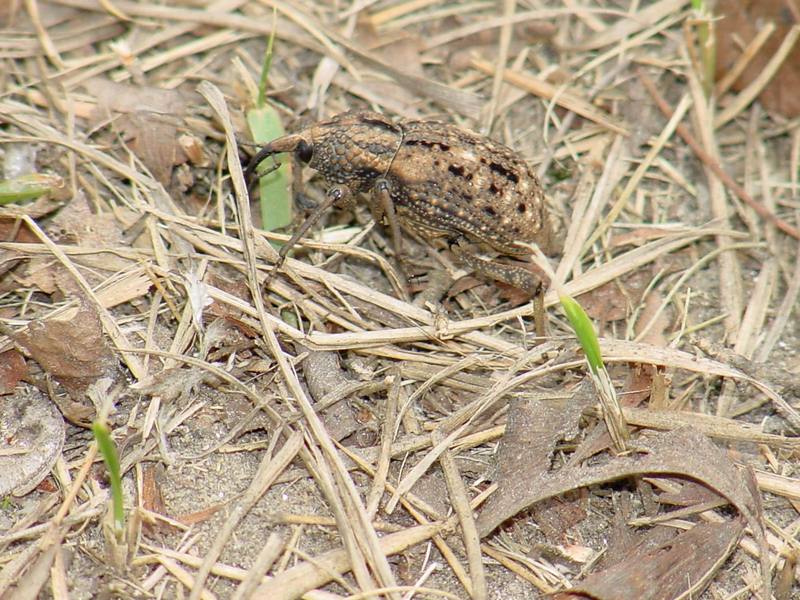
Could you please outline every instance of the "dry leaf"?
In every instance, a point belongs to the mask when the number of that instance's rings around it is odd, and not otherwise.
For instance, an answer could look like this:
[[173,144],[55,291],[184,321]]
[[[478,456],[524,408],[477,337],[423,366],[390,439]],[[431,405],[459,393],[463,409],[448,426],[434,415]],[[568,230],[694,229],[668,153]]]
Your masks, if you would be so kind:
[[[38,239],[18,217],[14,216],[0,216],[0,241],[7,242],[37,243]],[[15,259],[23,254],[15,250],[0,249],[0,276],[14,268],[20,261]],[[19,284],[9,277],[7,280],[0,280],[0,293],[17,289]]]
[[[644,305],[635,324],[634,333],[638,336],[645,327],[648,328],[646,334],[639,340],[640,342],[660,347],[666,347],[668,342],[665,332],[668,328],[671,322],[670,316],[672,312],[669,308],[658,312],[661,308],[663,301],[663,296],[659,289],[652,289],[645,297],[643,301]],[[655,317],[655,321],[651,325],[650,323]]]
[[0,395],[4,395],[12,393],[21,379],[27,375],[28,370],[23,356],[16,350],[11,350],[0,353]]
[[675,478],[672,482],[672,486],[677,486],[677,490],[670,492],[663,492],[658,495],[658,499],[659,503],[679,506],[689,506],[709,503],[720,498],[719,496],[711,490],[693,481],[680,481]]
[[217,379],[207,371],[196,367],[175,367],[165,369],[146,378],[130,386],[130,389],[143,395],[158,396],[167,402],[184,401],[192,396],[199,387],[204,384],[213,385]]
[[[504,480],[503,493],[494,503],[487,502],[477,519],[477,527],[482,538],[488,535],[505,520],[541,501],[577,489],[641,475],[664,475],[685,477],[701,483],[724,498],[735,507],[746,521],[760,547],[764,592],[769,586],[768,552],[761,517],[760,495],[752,482],[752,474],[738,469],[726,454],[700,433],[687,427],[636,441],[639,454],[612,457],[604,463],[598,462],[590,466],[568,467],[529,478],[519,476],[514,479]],[[524,464],[528,458],[518,454],[514,459]],[[531,459],[538,461],[538,456]]]
[[[388,34],[378,33],[370,23],[362,21],[358,23],[356,31],[357,45],[367,50],[371,55],[388,64],[398,66],[404,73],[421,78],[425,75],[422,65],[421,49],[422,43],[419,38],[402,31],[396,31]],[[382,77],[370,76],[359,84],[376,96],[390,98],[400,106],[408,108],[406,110],[413,111],[418,98],[415,92],[402,83]]]
[[[302,363],[302,367],[309,390],[314,401],[318,403],[327,395],[347,387],[353,383],[346,375],[344,371],[339,365],[338,353],[332,352],[318,352],[310,351]],[[339,441],[364,427],[355,418],[349,402],[339,401],[334,404],[323,409],[320,414],[327,431],[332,439]],[[299,346],[298,350],[307,351],[305,347]],[[346,400],[347,396],[341,399]]]
[[650,551],[644,552],[630,551],[625,560],[603,571],[593,573],[567,593],[556,594],[555,599],[562,600],[588,597],[598,600],[670,600],[680,597],[697,597],[724,560],[733,550],[744,529],[743,519],[735,519],[721,523],[702,523]]
[[652,365],[637,363],[630,366],[620,394],[621,403],[625,406],[636,407],[643,403],[646,399],[650,397],[652,387],[654,371],[657,369]]
[[606,322],[621,320],[628,317],[632,308],[640,302],[651,277],[650,269],[639,269],[620,279],[613,280],[577,297],[577,299],[588,315],[594,319]]
[[[800,22],[800,0],[718,0],[715,12],[720,18],[717,22],[717,63],[716,76],[718,80],[725,75],[742,53],[742,49],[753,39],[766,22],[774,22],[775,30],[733,85],[733,89],[738,91],[744,88],[763,72],[766,65],[776,52],[791,27]],[[779,112],[789,119],[800,115],[800,44],[796,44],[771,80],[765,87],[758,98],[768,110]]]
[[[490,514],[507,503],[516,486],[513,482],[524,481],[531,482],[542,476],[548,471],[557,442],[563,439],[569,439],[577,434],[579,420],[583,411],[595,398],[587,381],[581,384],[573,396],[564,400],[535,400],[515,399],[510,402],[507,427],[498,452],[498,473],[496,479],[499,490],[484,503],[481,514]],[[552,502],[540,507],[535,517],[538,524],[544,529],[549,540],[554,541],[577,518],[575,507]]]
[[61,452],[65,437],[65,429],[63,419],[51,401],[34,387],[26,386],[17,388],[13,396],[4,396],[0,402],[0,498],[8,495],[23,496],[32,490],[45,478]]
[[81,397],[90,384],[103,377],[114,377],[118,372],[118,360],[106,342],[99,318],[91,306],[84,304],[74,316],[68,320],[48,320],[31,322],[27,328],[14,334],[13,340],[36,360],[45,372],[49,373],[67,389],[73,397]]
[[96,97],[98,105],[97,112],[98,119],[106,119],[109,113],[122,113],[122,117],[115,121],[115,126],[123,131],[129,146],[144,163],[159,182],[168,187],[171,180],[173,167],[186,161],[187,157],[179,137],[178,126],[185,111],[187,100],[180,91],[115,83],[104,79],[93,79],[86,83],[87,90]]

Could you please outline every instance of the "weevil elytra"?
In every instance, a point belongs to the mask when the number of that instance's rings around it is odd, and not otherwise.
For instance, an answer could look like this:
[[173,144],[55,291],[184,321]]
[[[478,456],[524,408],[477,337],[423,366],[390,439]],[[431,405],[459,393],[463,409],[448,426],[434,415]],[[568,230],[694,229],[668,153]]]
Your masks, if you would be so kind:
[[488,138],[443,122],[420,120],[392,120],[379,113],[361,111],[343,113],[315,124],[298,133],[284,136],[269,143],[254,156],[245,171],[249,182],[255,174],[257,165],[271,155],[287,152],[320,173],[329,185],[326,200],[282,249],[280,261],[273,272],[279,268],[286,253],[330,205],[345,206],[352,205],[358,193],[367,194],[373,216],[377,221],[385,216],[391,231],[397,255],[401,253],[400,226],[410,229],[427,238],[444,237],[462,263],[481,275],[499,280],[532,293],[540,288],[541,280],[527,269],[479,257],[478,251],[488,248],[502,255],[517,257],[527,255],[530,251],[516,242],[536,243],[543,248],[549,247],[551,235],[543,188],[531,168],[511,149]]

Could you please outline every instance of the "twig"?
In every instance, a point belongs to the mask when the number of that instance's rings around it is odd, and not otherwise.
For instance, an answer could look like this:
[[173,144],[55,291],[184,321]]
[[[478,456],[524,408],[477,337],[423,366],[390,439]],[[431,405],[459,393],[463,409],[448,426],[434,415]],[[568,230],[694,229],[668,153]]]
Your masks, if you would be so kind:
[[[782,231],[795,238],[800,240],[800,230],[776,216],[761,204],[757,202],[730,176],[722,168],[699,144],[684,125],[680,124],[676,128],[677,132],[697,156],[719,179],[730,190],[742,201],[752,208],[756,213]],[[637,73],[640,79],[658,107],[668,120],[672,115],[672,110],[657,90],[652,80],[640,69]]]

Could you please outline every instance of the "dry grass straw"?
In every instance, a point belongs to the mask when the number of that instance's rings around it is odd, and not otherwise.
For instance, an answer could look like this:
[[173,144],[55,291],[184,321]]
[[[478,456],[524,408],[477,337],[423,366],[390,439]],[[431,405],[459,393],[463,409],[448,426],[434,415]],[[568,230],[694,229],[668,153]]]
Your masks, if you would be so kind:
[[[288,238],[255,230],[239,162],[236,129],[228,80],[201,84],[202,106],[214,110],[215,131],[207,114],[192,119],[224,144],[227,159],[218,173],[230,174],[237,219],[235,226],[218,222],[229,211],[228,181],[210,181],[212,208],[207,215],[188,214],[132,155],[94,143],[53,116],[63,109],[85,117],[96,105],[75,91],[89,77],[108,77],[119,82],[168,70],[162,87],[175,88],[186,82],[173,68],[197,59],[195,75],[207,79],[205,53],[241,53],[233,46],[271,29],[264,7],[277,9],[280,45],[287,58],[311,51],[332,60],[327,92],[319,91],[319,102],[339,110],[354,102],[348,92],[400,110],[434,112],[444,105],[468,117],[483,112],[483,125],[500,131],[519,121],[512,97],[532,111],[540,109],[558,134],[548,136],[547,162],[574,159],[575,196],[555,185],[551,207],[564,218],[566,243],[555,277],[573,297],[594,291],[677,256],[696,256],[659,293],[658,309],[637,323],[635,310],[624,327],[637,341],[606,337],[600,341],[608,365],[648,364],[675,374],[727,380],[716,415],[624,407],[624,419],[636,427],[659,430],[689,425],[716,439],[763,445],[774,460],[774,470],[755,473],[760,490],[800,503],[798,480],[778,474],[786,463],[771,451],[797,450],[797,439],[765,432],[740,417],[767,403],[797,429],[800,416],[775,385],[715,359],[697,356],[685,347],[653,344],[652,335],[664,313],[674,308],[700,329],[731,342],[741,356],[767,362],[786,332],[800,292],[800,249],[783,234],[796,235],[797,227],[778,217],[787,199],[770,176],[770,139],[757,138],[749,164],[763,189],[743,188],[724,172],[719,129],[751,114],[751,102],[773,75],[800,32],[795,26],[762,76],[717,115],[690,69],[685,71],[689,83],[635,162],[628,139],[640,126],[613,109],[617,101],[593,102],[611,81],[635,77],[630,64],[660,65],[668,59],[654,55],[646,45],[664,35],[678,38],[685,0],[660,0],[627,17],[603,7],[593,11],[569,1],[556,8],[520,12],[516,2],[504,2],[504,12],[422,39],[418,48],[425,53],[500,28],[492,52],[472,56],[461,88],[400,70],[376,50],[341,36],[338,23],[363,10],[378,31],[413,29],[436,3],[426,1],[339,6],[338,20],[295,3],[220,0],[204,10],[123,1],[102,5],[116,19],[149,19],[161,27],[135,47],[78,59],[64,42],[51,36],[33,1],[26,2],[47,67],[48,78],[12,83],[0,99],[0,118],[14,128],[0,132],[0,141],[63,147],[70,157],[64,165],[76,190],[85,181],[101,211],[129,209],[144,220],[149,247],[73,245],[56,241],[28,215],[20,216],[39,243],[0,242],[0,250],[26,260],[50,257],[65,268],[97,311],[105,331],[134,379],[141,382],[167,366],[201,369],[269,415],[275,433],[256,473],[202,558],[192,554],[193,537],[176,550],[142,542],[133,565],[160,564],[140,586],[148,592],[170,579],[189,590],[189,598],[212,598],[209,575],[237,582],[236,597],[272,598],[323,597],[314,590],[336,580],[352,593],[400,598],[403,590],[387,557],[431,541],[461,585],[472,598],[486,598],[491,589],[485,563],[487,556],[547,594],[561,589],[564,575],[500,543],[502,536],[480,542],[472,513],[494,488],[475,494],[458,462],[460,456],[485,450],[503,435],[502,408],[510,396],[531,393],[533,384],[567,379],[582,366],[555,311],[550,326],[563,337],[531,348],[524,328],[532,313],[529,306],[492,311],[464,310],[445,315],[378,291],[375,285],[329,271],[309,258],[290,259],[262,297],[262,284],[276,254],[270,243]],[[279,400],[270,406],[262,390],[198,353],[203,334],[193,319],[197,307],[187,300],[193,281],[212,273],[234,274],[248,283],[249,300],[207,282],[205,293],[221,310],[257,332],[259,349],[270,360]],[[73,483],[50,522],[0,535],[0,548],[20,544],[0,573],[0,596],[31,563],[30,590],[41,589],[49,574],[53,593],[65,597],[69,579],[59,548],[64,536],[77,525],[91,525],[101,508],[77,496],[94,459],[93,446],[81,462],[68,466]],[[331,515],[287,515],[296,539],[270,537],[250,570],[234,568],[219,559],[247,513],[274,485],[311,476]],[[310,398],[297,373],[303,359],[291,353],[293,342],[314,351],[351,353],[390,370],[386,381],[353,384],[326,398]],[[576,35],[565,84],[518,63],[510,68],[516,24],[556,18]],[[357,450],[333,440],[320,413],[349,395],[388,389],[376,447]],[[676,218],[643,227],[642,214],[662,196],[707,186],[713,219],[706,225],[687,224]],[[315,255],[342,253],[346,262],[375,265],[376,277],[391,278],[393,267],[381,252],[308,238],[298,245]],[[686,289],[702,268],[715,272],[719,305],[712,316],[695,314]],[[414,485],[436,465],[442,469],[454,515],[444,515],[414,492]],[[406,416],[443,390],[464,400],[443,419],[415,419],[421,430],[412,432]],[[302,559],[303,525],[335,528],[344,547]],[[127,470],[158,447],[156,425],[163,404],[154,397],[139,427],[146,441],[122,463]],[[412,109],[365,85],[367,73],[388,77],[409,88],[420,102]],[[694,165],[670,153],[690,126],[705,182],[692,180]],[[716,90],[723,94],[769,34],[762,33]],[[87,281],[88,263],[112,256],[120,268]],[[43,319],[66,318],[78,303],[66,301],[34,314]],[[790,547],[791,533],[777,528],[770,540],[773,560]],[[791,183],[796,201],[800,137],[795,123]],[[418,524],[398,528],[380,520],[396,509]],[[615,246],[618,231],[647,230],[635,244]],[[96,12],[100,5],[88,0],[55,0],[61,6]],[[747,204],[766,199],[756,216],[735,205],[726,188]],[[162,430],[166,435],[191,418],[198,405],[177,416]],[[758,261],[754,285],[743,286],[744,261]],[[425,572],[416,587],[448,598]],[[487,14],[485,2],[456,7],[461,14]],[[411,456],[401,477],[391,471],[392,460]],[[213,31],[192,42],[182,37],[202,25]],[[742,403],[735,386],[746,385],[756,399]],[[17,328],[32,316],[21,311],[6,321]],[[290,306],[298,319],[283,319],[275,306]],[[624,53],[625,62],[609,76],[604,70]],[[173,334],[167,346],[155,333],[167,326]],[[685,51],[673,59],[677,69],[687,66]],[[454,550],[453,531],[459,535],[465,551]],[[559,299],[550,291],[545,304],[554,307]],[[750,229],[742,230],[735,215],[743,215]],[[723,319],[724,333],[707,324]],[[741,543],[750,553],[758,550],[747,539]],[[147,305],[132,316],[122,309]],[[586,121],[573,130],[575,114]],[[119,67],[136,61],[139,71]],[[214,449],[234,439],[236,429]]]

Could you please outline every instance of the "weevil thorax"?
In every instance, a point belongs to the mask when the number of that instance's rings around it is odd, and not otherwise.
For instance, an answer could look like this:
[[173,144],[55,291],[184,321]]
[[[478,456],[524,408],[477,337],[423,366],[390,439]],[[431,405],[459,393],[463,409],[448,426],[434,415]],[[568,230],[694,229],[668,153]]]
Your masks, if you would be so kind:
[[304,137],[309,139],[313,152],[309,166],[317,171],[330,183],[348,185],[353,191],[368,192],[372,187],[376,179],[386,174],[402,141],[402,131],[400,127],[379,113],[360,111],[339,114],[331,119],[317,123],[305,132]]

